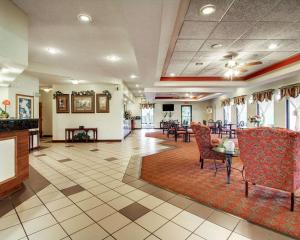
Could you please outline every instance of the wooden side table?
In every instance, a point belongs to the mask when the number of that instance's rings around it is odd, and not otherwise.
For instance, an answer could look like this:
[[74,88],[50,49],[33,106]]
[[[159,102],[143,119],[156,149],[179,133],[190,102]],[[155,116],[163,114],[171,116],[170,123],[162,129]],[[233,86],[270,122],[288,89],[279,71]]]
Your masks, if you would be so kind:
[[[71,141],[74,142],[74,136],[76,131],[84,131],[88,136],[89,131],[92,131],[93,133],[93,139],[92,139],[95,143],[98,139],[98,132],[97,128],[66,128],[65,131],[65,142]],[[88,142],[88,138],[87,137],[86,142]]]

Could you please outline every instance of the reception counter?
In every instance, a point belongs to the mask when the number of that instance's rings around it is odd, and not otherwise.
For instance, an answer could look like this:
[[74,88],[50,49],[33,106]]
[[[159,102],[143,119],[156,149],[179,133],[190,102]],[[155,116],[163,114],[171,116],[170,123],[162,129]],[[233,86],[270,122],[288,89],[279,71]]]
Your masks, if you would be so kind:
[[27,179],[29,175],[29,129],[33,129],[38,128],[38,119],[10,119],[8,120],[0,120],[0,198],[4,197],[15,191],[21,187],[23,181]]

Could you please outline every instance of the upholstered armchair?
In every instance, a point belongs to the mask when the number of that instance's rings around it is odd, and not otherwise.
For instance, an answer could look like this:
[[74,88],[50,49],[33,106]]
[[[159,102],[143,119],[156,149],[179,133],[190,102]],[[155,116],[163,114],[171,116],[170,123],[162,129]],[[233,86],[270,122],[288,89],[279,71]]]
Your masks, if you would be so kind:
[[225,161],[225,154],[218,153],[212,150],[212,148],[218,146],[220,142],[218,139],[211,139],[210,128],[207,126],[202,125],[198,124],[192,124],[191,127],[195,135],[196,140],[200,154],[200,160],[201,168],[203,169],[204,164],[204,160],[205,160],[209,159],[214,161],[215,167],[217,170],[216,160],[220,160]]
[[295,198],[294,193],[300,186],[300,133],[291,131],[285,129],[281,129],[261,127],[262,128],[243,129],[245,130],[237,130],[240,152],[240,156],[245,168],[245,194],[248,198],[248,182],[267,187],[289,192],[291,193],[291,211],[293,211]]

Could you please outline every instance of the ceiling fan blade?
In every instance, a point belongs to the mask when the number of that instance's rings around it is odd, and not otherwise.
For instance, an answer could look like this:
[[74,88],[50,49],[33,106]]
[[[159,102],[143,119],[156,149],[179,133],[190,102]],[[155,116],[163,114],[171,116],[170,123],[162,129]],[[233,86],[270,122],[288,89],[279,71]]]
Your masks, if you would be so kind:
[[244,68],[239,68],[237,69],[241,72],[247,72],[248,70]]
[[238,56],[239,55],[235,52],[228,52],[228,54],[224,56],[223,57],[223,58],[228,59],[232,59]]
[[254,62],[245,63],[244,66],[253,66],[262,64],[262,62],[260,61],[252,61]]

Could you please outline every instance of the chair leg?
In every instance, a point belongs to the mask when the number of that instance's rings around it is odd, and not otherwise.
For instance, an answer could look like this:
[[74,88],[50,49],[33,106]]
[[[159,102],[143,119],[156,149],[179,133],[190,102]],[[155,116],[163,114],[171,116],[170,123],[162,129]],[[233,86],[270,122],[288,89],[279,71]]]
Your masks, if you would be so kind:
[[200,155],[200,163],[201,169],[203,169],[204,161],[204,160]]
[[294,193],[291,193],[291,209],[289,210],[294,211],[295,200],[295,196]]
[[245,181],[245,197],[248,197],[248,181]]
[[217,174],[217,166],[216,159],[214,159],[215,171],[215,177]]

